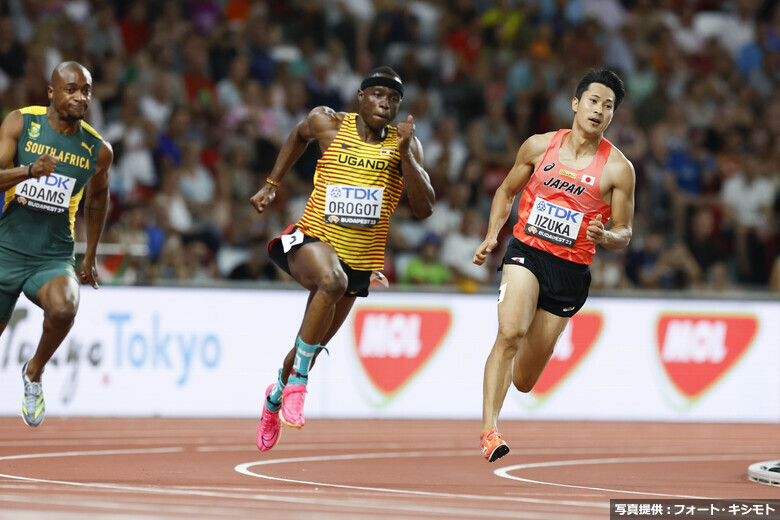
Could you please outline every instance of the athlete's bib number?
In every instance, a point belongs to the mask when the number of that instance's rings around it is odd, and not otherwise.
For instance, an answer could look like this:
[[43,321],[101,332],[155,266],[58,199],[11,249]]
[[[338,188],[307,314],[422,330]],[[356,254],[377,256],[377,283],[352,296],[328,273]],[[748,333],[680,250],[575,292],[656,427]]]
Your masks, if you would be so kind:
[[53,214],[63,213],[68,210],[76,179],[63,175],[52,173],[51,175],[37,178],[28,179],[18,184],[15,189],[16,201],[20,204],[36,211]]
[[324,215],[325,223],[344,226],[371,227],[378,223],[381,215],[384,188],[337,185],[328,185],[326,188],[325,209]]
[[568,207],[556,205],[537,196],[525,226],[524,232],[555,244],[567,247],[574,247],[583,220],[584,214]]
[[291,233],[282,235],[280,237],[284,253],[288,253],[293,246],[300,245],[303,243],[304,235],[299,229],[295,229],[295,231]]

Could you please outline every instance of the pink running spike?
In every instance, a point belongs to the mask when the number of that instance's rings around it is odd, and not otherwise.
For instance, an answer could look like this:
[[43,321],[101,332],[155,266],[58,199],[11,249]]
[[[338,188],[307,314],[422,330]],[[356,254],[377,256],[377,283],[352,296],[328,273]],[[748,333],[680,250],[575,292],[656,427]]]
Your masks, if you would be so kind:
[[[273,412],[269,410],[264,402],[263,406],[262,417],[257,430],[257,437],[256,441],[259,451],[266,451],[271,449],[278,443],[281,432],[281,424],[279,415],[279,411]],[[269,394],[274,386],[272,383],[266,391],[266,403]]]
[[305,420],[303,412],[306,390],[306,385],[300,384],[290,384],[288,383],[283,390],[282,395],[281,418],[284,423],[295,428],[303,428]]

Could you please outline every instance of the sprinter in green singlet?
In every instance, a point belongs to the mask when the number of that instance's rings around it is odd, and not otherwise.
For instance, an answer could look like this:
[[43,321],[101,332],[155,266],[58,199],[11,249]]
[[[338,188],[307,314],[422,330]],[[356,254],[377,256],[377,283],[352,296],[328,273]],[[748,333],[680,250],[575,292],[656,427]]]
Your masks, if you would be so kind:
[[[28,426],[38,426],[43,421],[45,412],[41,380],[45,366],[72,327],[79,304],[79,282],[97,289],[96,252],[107,214],[109,195],[109,169],[113,159],[112,147],[83,120],[91,101],[92,81],[90,72],[77,62],[63,62],[54,69],[48,89],[49,107],[33,106],[10,112],[0,127],[0,164],[8,168],[0,171],[0,194],[4,194],[0,219],[0,336],[7,326],[21,291],[44,311],[43,331],[34,356],[21,365],[24,390],[22,417]],[[75,214],[83,194],[88,246],[79,272],[75,270],[74,245],[74,228]]]
[[276,190],[286,173],[303,153],[309,141],[316,140],[323,155],[318,161],[314,178],[314,188],[301,219],[268,245],[271,259],[310,292],[302,323],[294,346],[285,359],[277,381],[268,387],[257,435],[257,446],[262,452],[271,449],[278,441],[281,430],[280,420],[298,429],[304,425],[303,407],[309,368],[318,354],[344,323],[357,297],[367,296],[372,274],[383,268],[384,252],[390,218],[405,188],[414,216],[425,219],[432,213],[435,196],[428,174],[423,168],[423,148],[414,134],[413,116],[409,116],[395,127],[389,125],[396,117],[403,95],[404,87],[398,74],[388,66],[375,69],[363,80],[357,93],[358,113],[337,112],[327,107],[316,107],[293,130],[280,151],[275,166],[263,186],[251,199],[251,203],[260,214],[275,199]]

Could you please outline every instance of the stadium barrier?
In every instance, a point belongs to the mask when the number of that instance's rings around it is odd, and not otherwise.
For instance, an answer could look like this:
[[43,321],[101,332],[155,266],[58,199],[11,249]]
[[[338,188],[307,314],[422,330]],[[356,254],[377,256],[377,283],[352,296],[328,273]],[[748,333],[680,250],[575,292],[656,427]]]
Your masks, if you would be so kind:
[[[49,416],[197,416],[258,417],[264,392],[294,340],[307,296],[303,291],[287,290],[103,287],[97,292],[84,289],[75,326],[48,366],[43,378]],[[592,297],[568,325],[544,374],[530,394],[511,389],[502,411],[502,419],[564,419],[650,421],[780,422],[780,301],[745,301]],[[369,298],[358,300],[351,314],[313,370],[306,405],[307,417],[479,419],[481,415],[483,366],[496,334],[496,296],[373,291]],[[42,312],[22,296],[0,344],[0,414],[18,415],[22,392],[19,372],[22,362],[32,354],[40,336]]]

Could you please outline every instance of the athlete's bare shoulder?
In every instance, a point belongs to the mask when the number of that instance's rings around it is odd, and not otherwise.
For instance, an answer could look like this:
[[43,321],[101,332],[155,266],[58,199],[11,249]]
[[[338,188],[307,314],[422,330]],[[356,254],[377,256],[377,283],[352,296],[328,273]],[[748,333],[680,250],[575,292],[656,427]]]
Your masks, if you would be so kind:
[[330,127],[338,128],[344,120],[346,113],[342,112],[338,112],[327,106],[319,106],[312,109],[307,117],[310,126],[323,127],[323,128]]
[[635,179],[635,171],[632,163],[616,146],[612,146],[610,154],[604,167],[604,172],[609,182],[613,185],[623,183],[629,183],[633,186]]
[[2,124],[3,133],[7,133],[9,135],[15,135],[19,137],[23,128],[23,116],[20,110],[16,109],[18,110],[14,110],[8,114]]
[[619,173],[624,174],[633,174],[634,170],[633,164],[631,162],[616,146],[612,146],[605,168],[611,170],[615,170]]
[[313,140],[317,140],[323,153],[328,148],[340,129],[346,115],[344,112],[337,112],[329,107],[323,106],[319,106],[312,109],[307,116],[305,120],[298,124],[298,130],[300,137],[307,141]]
[[527,163],[533,163],[534,165],[541,160],[552,139],[556,132],[548,132],[541,134],[535,134],[526,139],[526,141],[522,144],[518,153],[518,162]]

